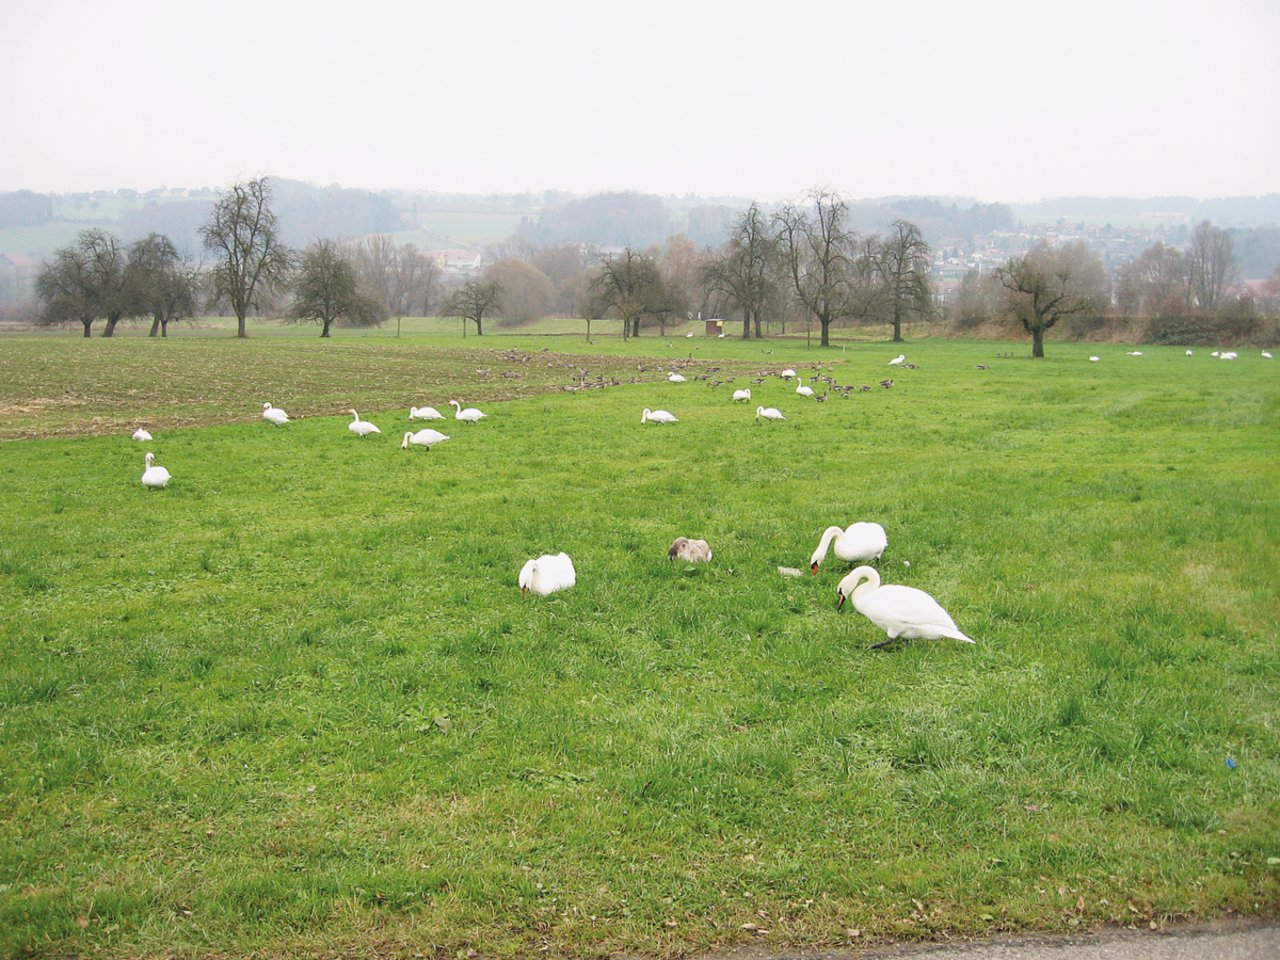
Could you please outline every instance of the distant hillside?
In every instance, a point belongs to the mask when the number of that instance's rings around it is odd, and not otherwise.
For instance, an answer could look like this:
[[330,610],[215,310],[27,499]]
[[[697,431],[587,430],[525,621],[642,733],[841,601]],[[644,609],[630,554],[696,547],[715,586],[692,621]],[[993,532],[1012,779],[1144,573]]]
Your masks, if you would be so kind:
[[1121,198],[1072,197],[1043,200],[1034,203],[1011,205],[1016,221],[1028,224],[1067,222],[1092,225],[1141,226],[1192,224],[1207,220],[1221,227],[1251,228],[1280,225],[1280,194],[1268,194],[1260,197],[1240,197],[1199,200],[1187,197]]

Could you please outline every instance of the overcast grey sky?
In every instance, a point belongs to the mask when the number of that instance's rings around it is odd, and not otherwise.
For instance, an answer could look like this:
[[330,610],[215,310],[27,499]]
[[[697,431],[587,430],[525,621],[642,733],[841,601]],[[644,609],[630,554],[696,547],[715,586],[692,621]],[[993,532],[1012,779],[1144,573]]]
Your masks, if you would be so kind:
[[0,188],[59,192],[124,187],[215,186],[262,173],[326,184],[479,192],[632,189],[664,194],[741,195],[769,201],[824,184],[852,196],[939,194],[1014,201],[1060,196],[1246,195],[1280,191],[1280,3],[1275,0],[1070,0],[918,0],[909,3],[802,0],[650,0],[638,3],[566,0],[309,0],[0,0],[0,86],[5,92]]

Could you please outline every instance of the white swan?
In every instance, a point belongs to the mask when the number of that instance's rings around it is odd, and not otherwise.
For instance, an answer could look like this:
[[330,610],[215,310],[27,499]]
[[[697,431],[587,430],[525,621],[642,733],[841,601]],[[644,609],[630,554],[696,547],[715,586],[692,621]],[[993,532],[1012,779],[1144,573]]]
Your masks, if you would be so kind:
[[429,406],[425,406],[421,408],[411,406],[409,417],[410,420],[442,420],[446,419],[442,414],[433,407]]
[[881,585],[878,572],[870,566],[860,566],[842,579],[837,589],[838,610],[849,597],[857,610],[886,632],[887,640],[873,644],[873,648],[883,647],[898,639],[932,639],[949,638],[968,643],[976,642],[960,631],[949,614],[927,592],[901,585]]
[[172,477],[166,467],[154,465],[155,458],[153,453],[149,452],[145,456],[145,468],[140,480],[143,486],[153,489],[160,489],[165,487]]
[[645,407],[642,413],[641,423],[652,422],[663,424],[678,423],[678,419],[670,413],[664,410],[660,410],[652,411]]
[[735,390],[732,395],[732,401],[748,401],[753,397],[749,388],[741,389]]
[[681,374],[674,372],[670,372],[667,379],[671,382],[678,383],[686,382],[686,378]]
[[1100,357],[1096,355],[1092,355],[1088,358],[1090,362],[1098,362],[1100,359]]
[[1194,355],[1193,354],[1193,350],[1189,349],[1185,350],[1185,355],[1189,357]]
[[785,417],[777,408],[758,406],[756,412],[756,419],[763,418],[773,421],[778,421],[785,420]]
[[691,539],[683,537],[676,537],[668,551],[668,559],[674,559],[678,558],[688,563],[710,562],[713,555],[710,547],[706,540],[698,539]]
[[1262,357],[1268,359],[1273,359],[1273,354],[1267,351],[1262,351],[1261,354]]
[[455,400],[448,401],[455,409],[455,420],[472,423],[476,422],[488,416],[476,408],[462,408],[460,404]]
[[817,573],[820,564],[825,558],[830,547],[834,547],[835,556],[839,559],[850,562],[878,561],[887,546],[887,536],[883,526],[874,522],[856,522],[843,530],[837,526],[829,526],[823,533],[818,546],[811,557],[810,568],[812,573]]
[[888,365],[894,365],[894,366],[902,364],[906,360],[905,355],[901,354],[896,357],[888,361]]
[[131,436],[133,440],[138,441],[149,442],[153,439],[151,434],[146,430],[142,428],[138,428]]
[[282,409],[273,407],[270,402],[264,402],[263,407],[262,418],[267,421],[278,426],[291,422],[286,412]]
[[544,555],[526,562],[520,572],[518,580],[522,593],[532,592],[544,596],[556,591],[574,586],[576,582],[576,573],[571,558],[562,552],[556,555]]
[[1143,356],[1143,351],[1131,351],[1126,354],[1132,356],[1138,357]]
[[1215,352],[1211,352],[1210,356],[1214,358],[1219,358],[1221,354],[1217,351],[1213,351]]
[[1220,354],[1219,359],[1226,360],[1236,360],[1239,354],[1235,351],[1227,351]]
[[788,379],[796,377],[796,370],[789,368],[783,370],[780,375],[783,379]]
[[359,437],[363,438],[370,434],[376,433],[380,435],[381,431],[373,423],[360,420],[358,414],[355,409],[348,410],[353,416],[353,422],[347,425],[348,429]]
[[415,432],[405,432],[403,436],[402,449],[408,449],[411,444],[425,447],[429,450],[435,445],[447,441],[450,437],[434,429],[427,428]]
[[815,394],[812,388],[802,383],[803,384],[798,385],[795,392],[798,395],[806,397],[811,397]]

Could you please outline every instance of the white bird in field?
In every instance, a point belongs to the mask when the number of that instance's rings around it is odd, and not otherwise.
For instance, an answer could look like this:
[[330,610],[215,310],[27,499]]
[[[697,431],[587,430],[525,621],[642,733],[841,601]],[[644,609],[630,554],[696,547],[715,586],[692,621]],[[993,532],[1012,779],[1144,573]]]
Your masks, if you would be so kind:
[[472,423],[476,422],[488,416],[476,408],[462,408],[460,404],[455,400],[448,401],[455,409],[455,420]]
[[408,449],[411,444],[425,447],[429,450],[436,444],[449,440],[450,437],[434,429],[426,428],[415,432],[405,432],[403,436],[402,449]]
[[688,563],[710,562],[713,555],[707,541],[700,539],[691,539],[683,537],[676,537],[668,551],[668,559],[680,559]]
[[1268,359],[1273,359],[1273,355],[1267,351],[1262,351],[1261,354],[1262,357]]
[[1219,351],[1215,351],[1210,354],[1211,357],[1215,358],[1219,358],[1221,356],[1220,355]]
[[143,486],[153,489],[160,489],[165,487],[172,477],[166,467],[154,465],[155,458],[153,453],[149,452],[145,456],[145,468],[140,480]]
[[670,372],[667,379],[671,382],[678,383],[686,382],[686,378],[681,374],[674,372]]
[[796,370],[788,368],[783,370],[780,375],[783,379],[788,379],[796,377]]
[[522,594],[530,592],[544,596],[554,592],[574,586],[576,582],[576,573],[571,558],[562,552],[556,555],[547,554],[527,561],[520,572],[518,581]]
[[664,410],[660,410],[652,411],[645,407],[642,413],[641,423],[652,422],[663,424],[667,424],[679,422],[677,418],[670,413]]
[[142,428],[138,428],[131,436],[133,440],[138,441],[149,442],[153,439],[151,434],[146,430]]
[[887,546],[887,536],[883,526],[874,522],[856,522],[843,530],[837,526],[830,526],[823,532],[819,544],[811,557],[810,566],[811,572],[816,574],[829,549],[833,547],[835,555],[838,559],[850,562],[869,562],[878,561]]
[[795,391],[798,396],[811,397],[815,394],[812,388],[805,384],[801,383],[797,387]]
[[1185,355],[1189,357],[1194,355],[1193,354],[1193,350],[1189,349],[1185,350]]
[[1098,362],[1100,359],[1100,357],[1096,355],[1092,355],[1088,358],[1090,362]]
[[758,406],[755,414],[757,421],[761,418],[773,421],[781,421],[787,419],[777,408]]
[[1227,351],[1221,353],[1219,359],[1226,360],[1234,360],[1238,358],[1238,353],[1234,351]]
[[353,409],[348,410],[353,416],[353,421],[346,426],[351,432],[362,438],[370,434],[379,434],[382,432],[372,422],[360,420],[357,411]]
[[753,397],[749,388],[741,389],[735,390],[732,395],[732,401],[748,401]]
[[898,365],[902,364],[906,360],[905,355],[901,354],[896,357],[888,361],[888,365]]
[[1132,356],[1143,356],[1143,351],[1131,351],[1126,354]]
[[837,588],[838,611],[850,597],[855,608],[887,634],[887,640],[872,645],[872,649],[885,646],[898,639],[932,639],[949,638],[972,644],[976,642],[960,631],[951,617],[932,596],[921,590],[901,585],[881,585],[878,572],[870,566],[860,566],[843,578]]
[[446,419],[440,412],[433,407],[429,406],[425,406],[420,408],[411,406],[409,417],[410,420],[442,420]]
[[694,334],[692,332],[688,332],[685,336],[687,338],[693,338]]
[[286,412],[282,409],[273,407],[270,402],[264,402],[262,414],[262,418],[273,424],[279,426],[291,422]]

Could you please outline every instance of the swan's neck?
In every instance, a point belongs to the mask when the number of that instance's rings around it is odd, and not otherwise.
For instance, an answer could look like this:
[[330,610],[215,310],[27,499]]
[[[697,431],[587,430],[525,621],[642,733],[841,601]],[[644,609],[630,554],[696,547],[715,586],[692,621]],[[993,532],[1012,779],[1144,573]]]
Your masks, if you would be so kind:
[[410,432],[406,432],[403,437],[402,445],[402,449],[406,449],[409,444],[412,434]]
[[815,555],[815,562],[821,562],[826,556],[829,548],[833,540],[842,535],[843,531],[839,527],[831,526],[824,531]]
[[352,410],[353,420],[353,422],[359,422],[359,419],[358,414],[356,411]]
[[869,592],[876,591],[881,585],[879,575],[873,568],[866,568],[861,577],[857,585],[852,592],[854,598]]

